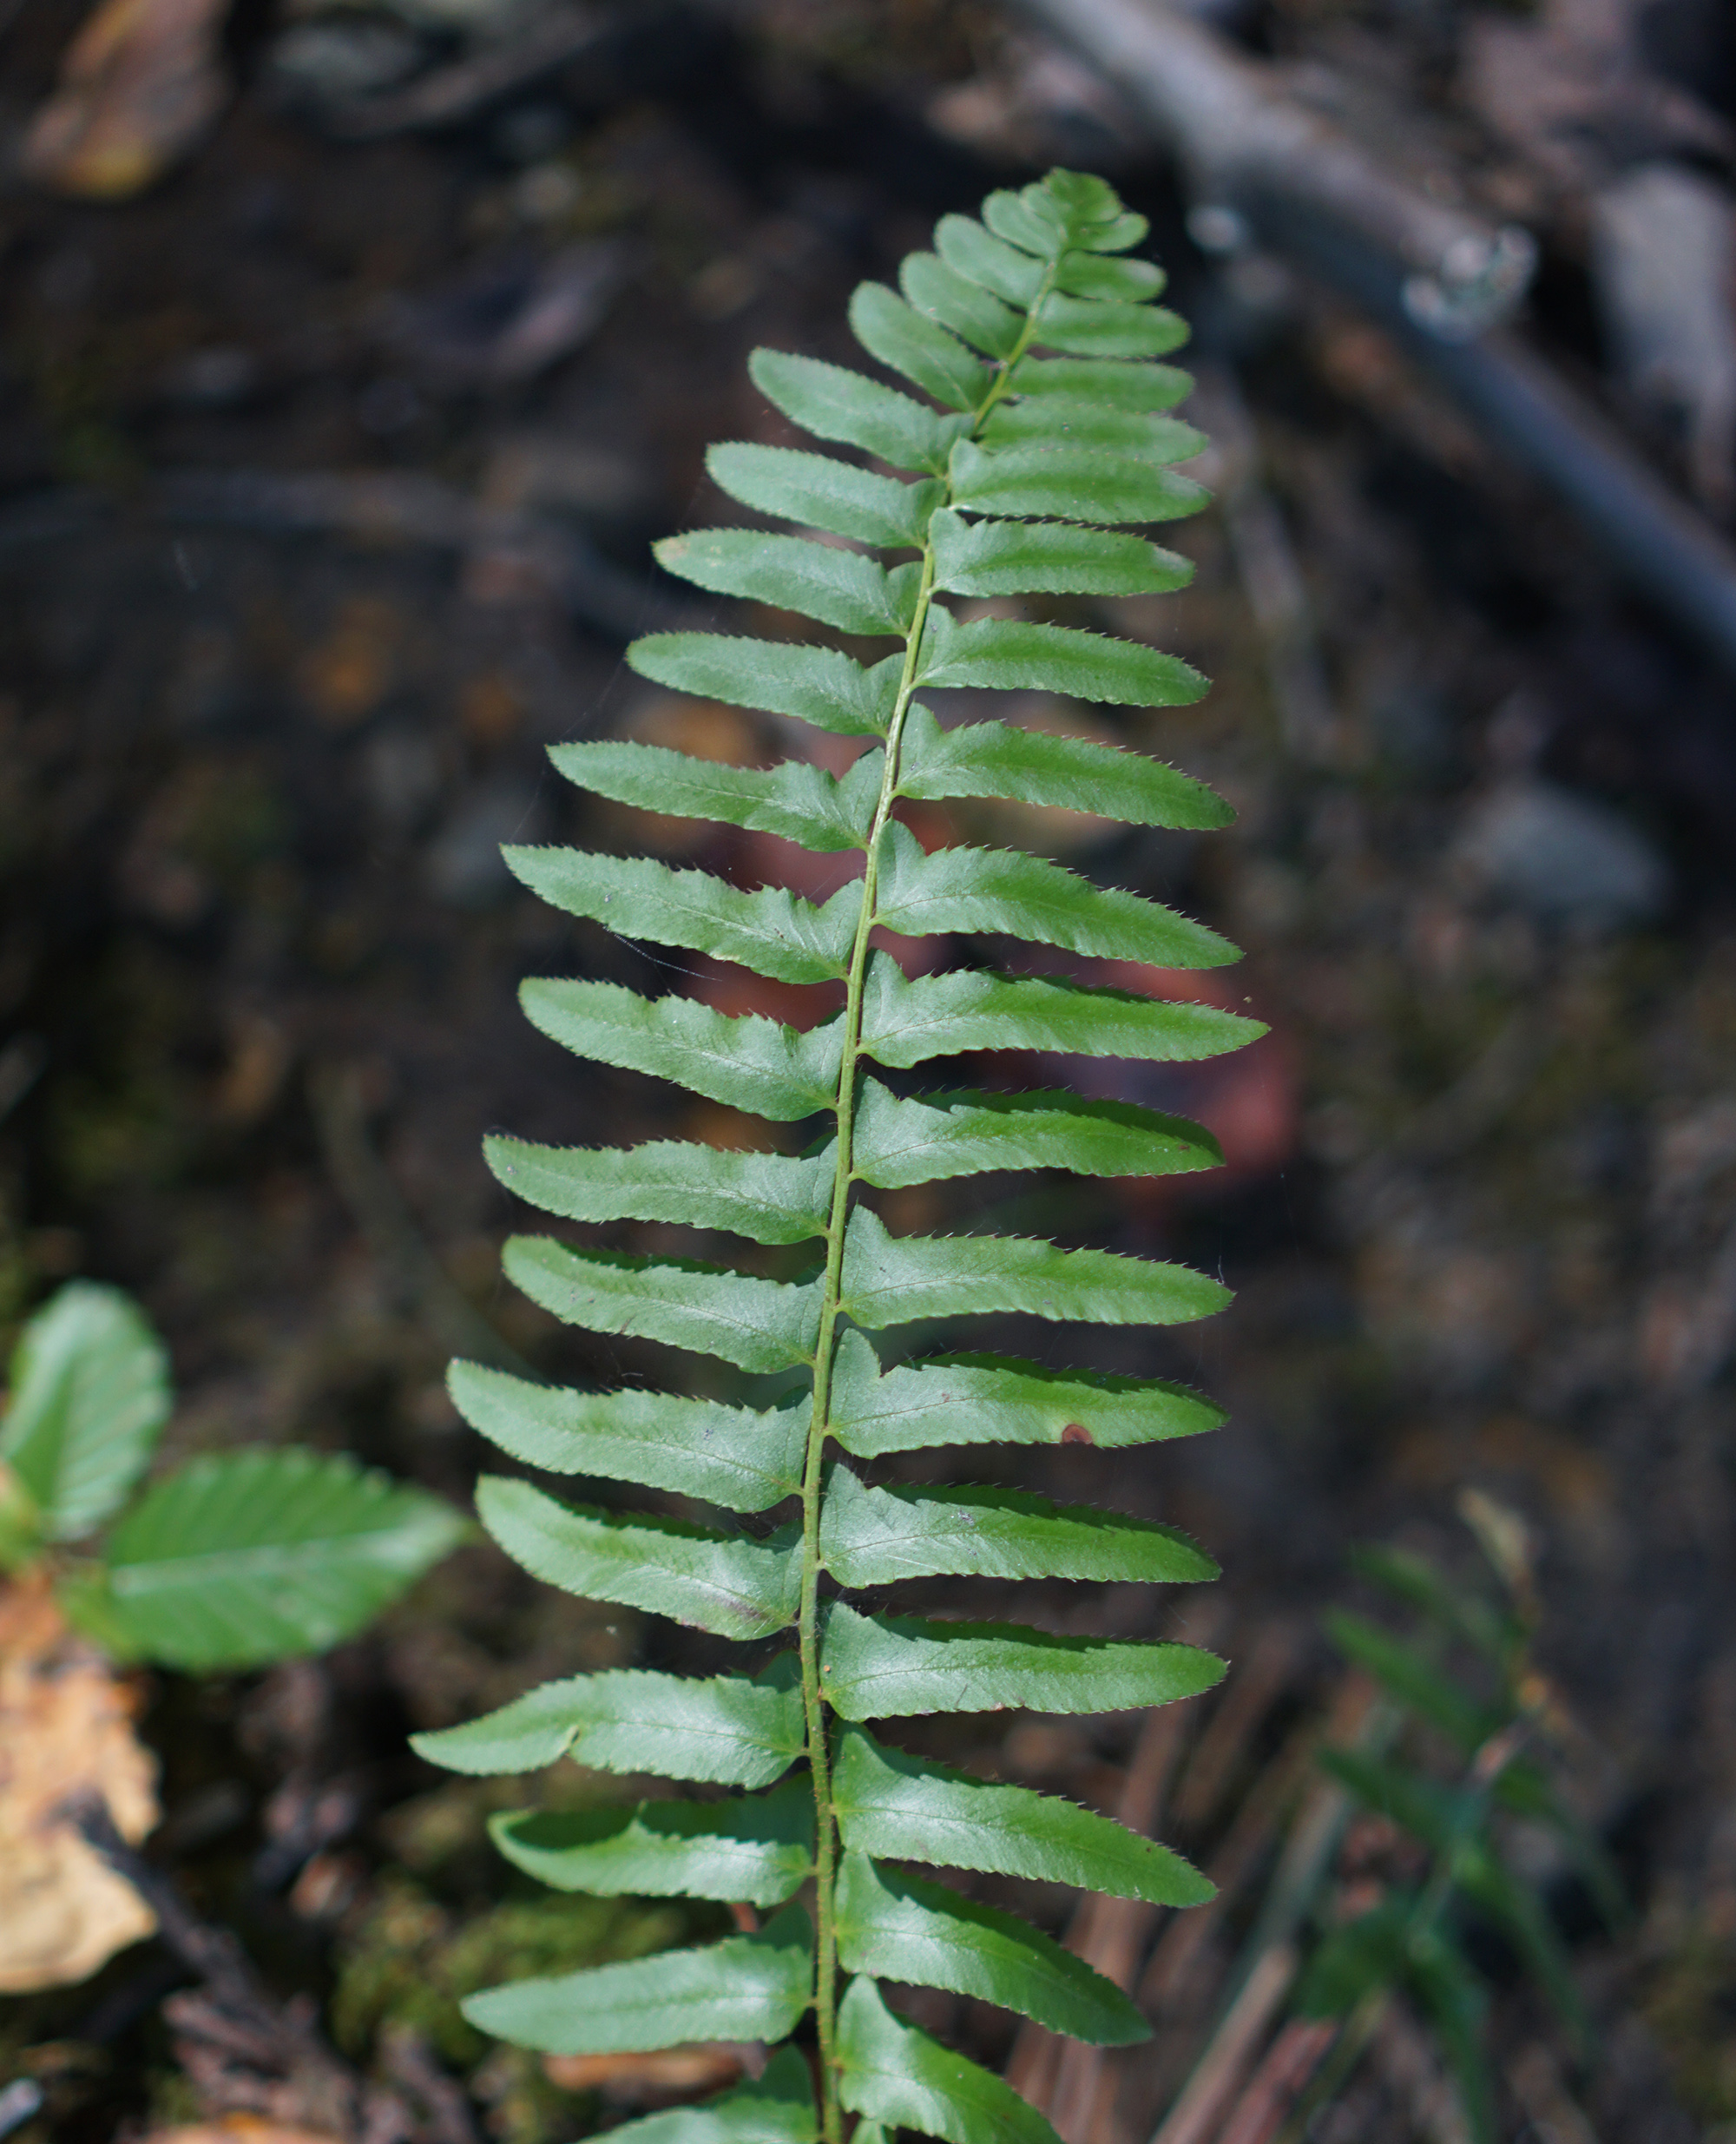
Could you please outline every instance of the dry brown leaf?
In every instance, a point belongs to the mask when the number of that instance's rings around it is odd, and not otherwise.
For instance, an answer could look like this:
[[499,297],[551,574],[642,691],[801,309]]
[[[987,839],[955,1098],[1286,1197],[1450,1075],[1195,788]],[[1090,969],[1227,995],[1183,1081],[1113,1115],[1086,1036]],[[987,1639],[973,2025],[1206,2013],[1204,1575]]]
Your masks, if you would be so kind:
[[26,175],[58,192],[85,198],[117,200],[135,194],[175,165],[205,132],[227,102],[231,86],[220,58],[220,36],[228,0],[103,0],[66,50],[55,92],[36,115],[27,133],[21,160]]
[[339,2144],[338,2140],[324,2133],[283,2125],[265,2116],[239,2112],[210,2122],[177,2126],[148,2133],[141,2144]]
[[156,1764],[134,1733],[136,1692],[102,1656],[69,1630],[43,1575],[0,1583],[0,1993],[14,1994],[81,1982],[120,1949],[154,1932],[155,1917],[136,1893],[95,1854],[62,1812],[80,1793],[102,1795],[118,1832],[129,1841],[140,1841],[157,1822]]
[[615,2100],[632,2103],[671,2101],[714,2092],[735,2082],[746,2070],[746,2051],[730,2043],[689,2043],[656,2052],[544,2057],[543,2072],[556,2087],[572,2092],[599,2090]]

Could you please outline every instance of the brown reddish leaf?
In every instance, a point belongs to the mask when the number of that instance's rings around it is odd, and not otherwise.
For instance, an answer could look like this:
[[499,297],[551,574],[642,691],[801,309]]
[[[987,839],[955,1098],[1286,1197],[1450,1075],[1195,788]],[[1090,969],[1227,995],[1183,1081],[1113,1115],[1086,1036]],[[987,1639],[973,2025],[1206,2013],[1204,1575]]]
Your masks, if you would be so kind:
[[694,2098],[719,2090],[736,2082],[748,2068],[746,2049],[727,2043],[689,2043],[656,2052],[544,2057],[543,2069],[549,2081],[562,2089],[575,2092],[599,2090],[612,2100],[629,2104],[663,2103]]
[[30,124],[21,159],[26,174],[58,193],[115,201],[138,192],[180,162],[227,102],[231,87],[219,58],[219,40],[227,0],[103,0],[67,49],[56,89]]
[[122,1948],[152,1933],[155,1917],[134,1890],[101,1860],[66,1818],[65,1807],[79,1797],[102,1796],[118,1832],[131,1843],[141,1839],[156,1824],[155,1761],[134,1734],[136,1690],[66,1625],[43,1576],[28,1576],[0,1585],[0,1993],[19,1993],[81,1982]]
[[260,2115],[238,2112],[210,2122],[181,2125],[148,2133],[141,2144],[339,2144],[339,2141],[326,2134],[288,2126]]

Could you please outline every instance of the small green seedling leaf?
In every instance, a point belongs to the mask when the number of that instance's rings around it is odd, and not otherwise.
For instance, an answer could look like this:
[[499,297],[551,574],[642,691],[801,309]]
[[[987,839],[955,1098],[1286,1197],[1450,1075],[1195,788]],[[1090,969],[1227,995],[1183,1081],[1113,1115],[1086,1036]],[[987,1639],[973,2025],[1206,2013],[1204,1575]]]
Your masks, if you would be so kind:
[[0,1424],[0,1454],[29,1503],[14,1501],[15,1523],[28,1537],[32,1518],[45,1539],[56,1542],[81,1539],[113,1515],[143,1474],[173,1404],[166,1352],[143,1315],[122,1291],[89,1282],[69,1282],[26,1325],[11,1362],[10,1404]]
[[327,1649],[354,1634],[457,1544],[467,1529],[456,1512],[437,1498],[363,1469],[346,1457],[293,1449],[248,1450],[196,1460],[154,1486],[111,1531],[101,1571],[69,1587],[64,1597],[75,1621],[88,1619],[100,1641],[135,1657],[196,1673],[253,1667],[285,1657]]

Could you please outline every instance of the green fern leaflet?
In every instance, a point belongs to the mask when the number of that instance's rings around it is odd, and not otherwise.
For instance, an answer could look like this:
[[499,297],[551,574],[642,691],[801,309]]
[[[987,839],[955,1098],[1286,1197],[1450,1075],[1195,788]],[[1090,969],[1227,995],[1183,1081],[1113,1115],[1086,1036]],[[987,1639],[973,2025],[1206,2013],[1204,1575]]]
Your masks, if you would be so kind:
[[763,1927],[654,1960],[487,1990],[467,2007],[479,2027],[542,2050],[651,2049],[702,2037],[814,2041],[819,2092],[790,2049],[753,2085],[615,2133],[648,2144],[733,2138],[841,2144],[848,2114],[876,2137],[902,2125],[962,2144],[1054,2144],[1050,2126],[999,2080],[895,2016],[878,1975],[978,1996],[1082,2038],[1116,2045],[1147,2029],[1128,2000],[1029,1924],[899,1864],[999,1871],[1190,1905],[1210,1888],[1167,1850],[1070,1804],[922,1763],[868,1730],[904,1716],[1020,1706],[1075,1714],[1171,1702],[1211,1687],[1223,1663],[1195,1648],[884,1614],[851,1593],[940,1575],[1165,1583],[1209,1580],[1216,1566],[1171,1529],[1016,1493],[871,1486],[859,1463],[926,1444],[1147,1443],[1216,1426],[1216,1411],[1182,1387],[975,1354],[901,1362],[897,1326],[1016,1312],[1065,1322],[1177,1323],[1215,1312],[1224,1289],[1187,1268],[1016,1237],[898,1235],[859,1195],[1003,1168],[1161,1175],[1217,1164],[1210,1134],[1155,1112],[1056,1093],[912,1092],[904,1074],[966,1050],[1062,1050],[1163,1061],[1219,1055],[1262,1031],[1216,1009],[979,970],[910,977],[871,935],[990,935],[1096,957],[1205,969],[1238,957],[1218,935],[1134,892],[1105,889],[1041,857],[977,846],[925,852],[898,812],[903,799],[1003,798],[1163,827],[1221,826],[1231,813],[1204,786],[1138,753],[983,721],[944,728],[917,695],[925,687],[1008,688],[1152,708],[1196,700],[1207,681],[1171,654],[1069,625],[957,613],[944,598],[1160,593],[1186,582],[1187,562],[1123,529],[1195,512],[1207,495],[1176,467],[1205,443],[1170,413],[1191,382],[1160,359],[1186,339],[1154,266],[1123,258],[1147,230],[1100,180],[1060,172],[937,226],[934,250],[854,295],[850,322],[869,356],[917,391],[804,356],[756,352],[753,380],[796,426],[865,458],[737,443],[713,449],[713,478],[744,506],[838,543],[741,528],[690,530],[658,548],[663,566],[701,587],[878,644],[864,660],[819,641],[659,633],[628,650],[631,667],[661,686],[867,740],[841,779],[799,760],[751,770],[625,741],[570,745],[553,755],[563,775],[601,797],[860,855],[860,871],[823,904],[659,863],[542,848],[507,852],[517,876],[556,907],[656,945],[700,952],[784,983],[843,983],[845,1008],[809,1032],[592,981],[528,983],[529,1016],[575,1053],[819,1134],[798,1158],[661,1141],[622,1151],[490,1142],[496,1173],[525,1200],[569,1221],[683,1221],[768,1246],[812,1246],[806,1279],[522,1237],[507,1247],[508,1273],[544,1308],[592,1332],[634,1335],[786,1380],[779,1404],[557,1391],[460,1364],[451,1390],[469,1421],[515,1459],[548,1470],[696,1493],[720,1509],[713,1525],[590,1508],[510,1477],[482,1484],[482,1518],[506,1551],[549,1583],[779,1650],[760,1672],[695,1680],[625,1670],[545,1685],[484,1720],[418,1740],[424,1756],[463,1772],[515,1772],[559,1759],[738,1791],[582,1818],[504,1815],[495,1835],[516,1865],[560,1888],[692,1896],[775,1910]]

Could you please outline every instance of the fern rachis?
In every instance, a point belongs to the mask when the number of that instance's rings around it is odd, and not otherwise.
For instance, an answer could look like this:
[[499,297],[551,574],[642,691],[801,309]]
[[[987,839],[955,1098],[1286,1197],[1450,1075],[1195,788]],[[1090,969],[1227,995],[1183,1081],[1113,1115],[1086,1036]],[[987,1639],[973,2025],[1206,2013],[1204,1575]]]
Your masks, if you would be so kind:
[[1207,1888],[1167,1850],[1069,1803],[956,1774],[878,1740],[868,1722],[1010,1705],[1075,1713],[1168,1702],[1211,1686],[1222,1663],[1193,1647],[866,1613],[851,1593],[932,1575],[1185,1583],[1216,1575],[1208,1557],[1169,1529],[1008,1492],[875,1486],[851,1463],[949,1442],[1140,1444],[1213,1426],[1210,1404],[1180,1387],[969,1354],[898,1363],[868,1338],[912,1320],[1018,1312],[1059,1321],[1177,1322],[1220,1308],[1225,1291],[1185,1267],[1017,1238],[896,1236],[862,1194],[1003,1167],[1161,1174],[1217,1161],[1208,1134],[1129,1105],[1056,1094],[899,1093],[878,1075],[963,1052],[1009,1048],[1187,1060],[1239,1047],[1258,1026],[1214,1009],[983,970],[907,976],[870,934],[998,934],[1095,957],[1207,968],[1237,957],[1224,939],[1158,904],[1014,851],[923,848],[897,815],[900,799],[1002,796],[1161,826],[1219,826],[1230,813],[1205,786],[1139,754],[983,721],[944,731],[916,695],[924,686],[1034,689],[1149,707],[1196,700],[1205,680],[1164,652],[1071,626],[954,615],[944,597],[1161,593],[1186,581],[1185,561],[1108,526],[1191,513],[1206,495],[1174,467],[1203,443],[1169,411],[1190,383],[1161,359],[1186,331],[1156,305],[1160,272],[1123,256],[1146,230],[1099,181],[1062,173],[938,226],[935,250],[855,295],[851,324],[869,354],[930,399],[815,359],[758,351],[753,377],[787,418],[905,476],[805,451],[735,444],[712,451],[713,479],[748,508],[901,557],[742,528],[689,532],[659,547],[663,565],[701,586],[891,644],[878,662],[810,643],[661,633],[628,651],[635,669],[667,687],[871,740],[840,779],[799,760],[750,770],[624,741],[562,746],[556,766],[595,794],[862,856],[862,871],[822,904],[653,862],[546,850],[508,852],[518,876],[557,907],[641,938],[735,962],[780,983],[843,983],[844,1010],[808,1032],[584,980],[526,985],[529,1017],[574,1051],[783,1123],[830,1120],[802,1156],[658,1142],[624,1151],[490,1143],[500,1178],[543,1209],[577,1221],[675,1220],[821,1251],[818,1272],[793,1284],[691,1261],[628,1258],[536,1238],[508,1245],[507,1271],[535,1299],[575,1325],[713,1354],[748,1374],[799,1374],[806,1390],[767,1407],[635,1392],[563,1393],[460,1364],[451,1389],[472,1424],[531,1466],[687,1491],[739,1515],[796,1510],[768,1533],[589,1509],[516,1478],[483,1482],[478,1505],[497,1542],[549,1582],[745,1641],[796,1635],[760,1674],[696,1680],[630,1670],[572,1678],[419,1746],[460,1771],[521,1772],[572,1753],[587,1765],[742,1789],[723,1799],[497,1820],[496,1840],[516,1864],[557,1886],[729,1899],[773,1911],[766,1926],[714,1945],[473,1997],[472,2021],[528,2046],[597,2054],[713,2036],[782,2042],[813,2013],[820,2094],[792,2050],[725,2101],[638,2124],[642,2144],[761,2137],[789,2144],[906,2126],[963,2143],[1043,2144],[1053,2131],[1003,2082],[898,2018],[879,1996],[879,1974],[989,1997],[1060,2030],[1115,2044],[1145,2033],[1127,1998],[1031,1927],[895,1862],[1058,1879],[1180,1905]]

